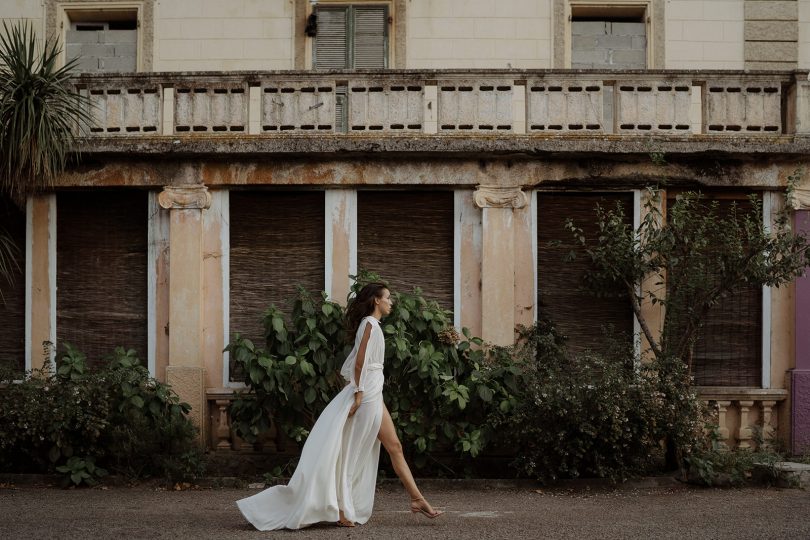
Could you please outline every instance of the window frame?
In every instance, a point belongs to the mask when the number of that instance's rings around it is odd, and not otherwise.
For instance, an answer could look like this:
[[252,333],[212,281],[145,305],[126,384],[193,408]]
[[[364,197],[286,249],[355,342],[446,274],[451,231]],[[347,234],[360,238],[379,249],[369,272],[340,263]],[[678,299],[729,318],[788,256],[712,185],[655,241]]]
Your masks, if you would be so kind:
[[[628,194],[632,196],[632,225],[635,231],[640,226],[642,209],[642,190],[629,188],[621,189],[600,188],[591,190],[585,189],[566,189],[562,190],[536,189],[526,192],[530,195],[531,215],[533,275],[533,288],[534,308],[533,319],[536,324],[539,319],[539,304],[537,300],[540,289],[540,277],[538,263],[538,198],[546,194],[558,194],[562,193],[573,194],[592,194],[596,193],[609,194]],[[633,336],[633,348],[638,358],[642,353],[641,347],[642,331],[638,318],[628,305],[627,309],[631,317]]]
[[143,31],[144,25],[145,1],[86,2],[61,2],[56,4],[56,21],[59,40],[63,45],[59,54],[58,65],[64,66],[66,62],[67,31],[71,29],[73,23],[86,21],[72,19],[71,15],[92,13],[115,12],[127,12],[134,11],[137,31],[136,40],[136,72],[143,72],[149,67],[145,65],[145,57]]
[[[764,284],[761,288],[761,304],[760,323],[761,341],[759,355],[760,355],[761,377],[760,386],[743,388],[755,388],[768,389],[772,388],[772,330],[773,326],[772,315],[773,310],[772,299],[772,288]],[[773,211],[775,192],[770,190],[717,191],[709,189],[700,191],[710,200],[742,200],[752,194],[759,195],[762,208],[762,223],[766,230],[770,230],[773,224]],[[663,198],[669,206],[669,201],[685,191],[689,191],[689,188],[667,190]],[[737,388],[729,386],[720,388]],[[705,386],[701,388],[715,388]]]
[[[659,3],[654,0],[623,0],[616,2],[609,0],[562,0],[564,4],[562,20],[557,19],[553,22],[564,27],[561,43],[554,46],[555,68],[571,69],[572,61],[572,24],[575,11],[590,9],[602,11],[607,13],[611,11],[620,12],[624,10],[644,9],[643,20],[646,26],[647,45],[646,49],[646,69],[660,69],[664,67],[665,60],[662,40],[658,37],[659,31],[663,36],[663,11],[659,14],[657,8]],[[605,20],[610,20],[608,15]],[[563,50],[559,50],[561,45]],[[661,21],[658,21],[660,15]]]
[[[392,0],[359,0],[355,1],[339,0],[319,0],[317,4],[307,3],[306,8],[306,17],[308,18],[319,7],[352,7],[375,6],[385,6],[387,11],[387,16],[385,50],[385,59],[386,65],[383,69],[391,69],[395,64],[396,58],[395,54],[396,44],[391,41],[396,39],[395,21],[397,16],[395,2]],[[305,70],[315,70],[315,38],[309,36],[305,36]]]

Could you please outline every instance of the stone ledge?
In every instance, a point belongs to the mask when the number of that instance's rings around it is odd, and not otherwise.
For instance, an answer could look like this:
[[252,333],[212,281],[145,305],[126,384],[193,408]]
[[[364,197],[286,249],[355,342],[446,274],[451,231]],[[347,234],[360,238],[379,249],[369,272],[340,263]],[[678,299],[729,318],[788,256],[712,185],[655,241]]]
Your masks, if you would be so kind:
[[646,155],[655,152],[670,154],[701,154],[738,156],[755,155],[790,155],[804,157],[810,153],[810,135],[785,135],[750,137],[714,135],[696,135],[685,137],[618,135],[584,136],[567,135],[563,136],[514,135],[507,136],[440,135],[398,136],[321,135],[317,136],[271,136],[263,135],[213,136],[167,136],[141,137],[130,139],[115,137],[80,139],[74,149],[84,155],[96,157],[113,156],[162,156],[167,157],[190,156],[251,156],[287,154],[292,155],[349,155],[390,154],[442,156],[446,155],[515,154],[563,156],[567,155],[630,154]]
[[788,395],[787,389],[768,389],[737,387],[705,387],[696,387],[700,398],[706,400],[719,400],[736,401],[740,400],[769,401],[782,401],[786,399]]
[[810,464],[797,463],[793,462],[777,462],[773,464],[761,463],[755,464],[753,474],[754,478],[762,483],[775,483],[777,487],[810,489]]

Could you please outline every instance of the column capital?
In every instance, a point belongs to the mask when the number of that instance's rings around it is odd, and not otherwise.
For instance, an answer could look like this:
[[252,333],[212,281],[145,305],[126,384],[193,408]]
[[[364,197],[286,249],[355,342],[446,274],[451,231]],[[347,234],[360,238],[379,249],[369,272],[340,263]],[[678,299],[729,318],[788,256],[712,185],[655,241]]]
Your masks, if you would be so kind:
[[474,196],[475,205],[479,208],[510,208],[515,209],[522,208],[528,204],[528,199],[525,193],[518,187],[510,187],[479,185],[476,189]]
[[164,190],[159,194],[158,199],[160,206],[165,209],[206,209],[210,207],[212,201],[212,197],[205,185],[197,184],[198,185],[178,186],[164,186]]
[[810,188],[796,188],[793,193],[791,204],[794,210],[810,210]]

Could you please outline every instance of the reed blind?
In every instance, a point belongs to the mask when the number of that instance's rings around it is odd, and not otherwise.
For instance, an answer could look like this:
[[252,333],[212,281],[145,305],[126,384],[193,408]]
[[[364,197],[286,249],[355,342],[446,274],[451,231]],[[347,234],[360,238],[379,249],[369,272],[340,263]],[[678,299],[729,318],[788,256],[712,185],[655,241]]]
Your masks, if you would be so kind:
[[315,294],[320,294],[324,287],[325,252],[324,248],[325,206],[324,193],[320,191],[302,192],[230,191],[230,335],[237,332],[250,339],[258,346],[265,346],[264,331],[261,320],[266,309],[272,304],[289,315],[298,284]]
[[[617,290],[609,297],[597,297],[583,286],[583,279],[590,266],[589,259],[575,243],[572,235],[565,227],[566,219],[571,218],[575,225],[583,229],[585,235],[592,243],[597,234],[596,206],[600,204],[604,208],[612,208],[620,203],[628,224],[632,225],[633,213],[633,196],[629,193],[563,193],[559,194],[539,193],[537,198],[538,304],[540,315],[549,318],[554,324],[558,331],[568,338],[568,347],[573,352],[581,352],[587,349],[598,351],[605,348],[603,328],[613,327],[613,335],[627,336],[631,340],[633,331],[633,317],[631,308],[624,292]],[[576,253],[576,259],[569,261],[565,259],[572,250]]]
[[398,192],[360,191],[358,195],[358,268],[380,274],[396,290],[410,292],[417,286],[421,288],[425,297],[437,300],[444,309],[453,310],[454,199],[452,191],[408,191]]
[[69,343],[86,354],[90,367],[100,367],[116,346],[135,349],[144,366],[147,361],[147,258],[148,234],[148,195],[146,191],[95,191],[61,193],[57,194],[57,344]]
[[16,247],[14,259],[8,268],[10,272],[10,280],[0,279],[0,314],[0,370],[8,369],[15,375],[22,375],[25,369],[24,347],[25,331],[25,280],[26,224],[26,213],[6,198],[1,198],[0,203],[0,231],[5,232]]
[[[709,310],[703,327],[696,342],[693,359],[693,373],[696,386],[733,386],[760,387],[762,370],[761,354],[762,332],[762,289],[758,286],[745,285],[737,288]],[[732,205],[736,205],[738,216],[752,211],[751,202],[742,197],[736,199],[718,199],[718,211],[720,216],[726,218],[731,215]],[[670,198],[668,204],[674,204],[674,199]]]

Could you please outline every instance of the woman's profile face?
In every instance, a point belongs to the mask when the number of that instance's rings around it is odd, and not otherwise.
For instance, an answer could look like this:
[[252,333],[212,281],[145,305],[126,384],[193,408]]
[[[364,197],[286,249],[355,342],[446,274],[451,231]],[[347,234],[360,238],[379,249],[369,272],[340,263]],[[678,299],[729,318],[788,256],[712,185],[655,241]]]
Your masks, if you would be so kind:
[[391,298],[390,291],[387,289],[383,289],[382,296],[377,298],[376,301],[380,309],[382,315],[385,316],[389,315],[391,313],[393,305],[393,301]]

